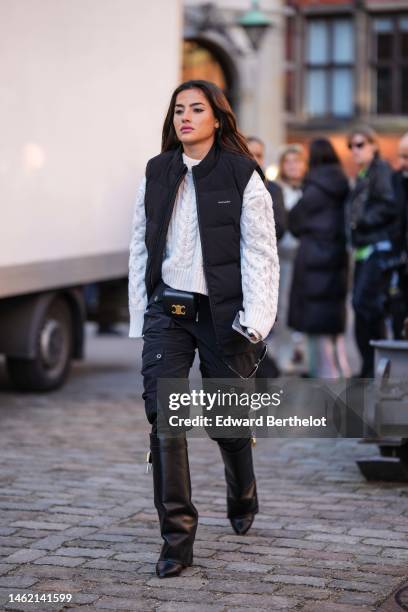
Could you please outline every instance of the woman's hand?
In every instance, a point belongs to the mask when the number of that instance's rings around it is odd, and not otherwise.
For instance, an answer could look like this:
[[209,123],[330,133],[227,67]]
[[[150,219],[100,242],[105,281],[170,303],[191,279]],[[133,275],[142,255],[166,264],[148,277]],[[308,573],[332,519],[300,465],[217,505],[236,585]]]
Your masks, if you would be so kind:
[[248,326],[247,331],[249,335],[252,339],[251,341],[255,342],[259,342],[261,340],[261,336],[259,332]]

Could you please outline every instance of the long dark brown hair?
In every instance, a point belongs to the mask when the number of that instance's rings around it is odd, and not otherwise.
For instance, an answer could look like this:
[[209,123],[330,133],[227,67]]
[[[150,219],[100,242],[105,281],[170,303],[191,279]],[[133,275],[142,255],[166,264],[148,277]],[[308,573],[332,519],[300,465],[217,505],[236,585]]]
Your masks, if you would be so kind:
[[338,166],[342,166],[340,160],[334,148],[329,140],[325,138],[316,138],[310,143],[309,148],[309,168],[314,168],[321,165],[332,164],[337,164]]
[[177,95],[184,90],[193,89],[200,89],[203,93],[211,106],[215,117],[219,123],[219,127],[216,131],[216,140],[219,145],[229,151],[241,154],[253,160],[253,158],[246,143],[246,139],[238,129],[235,117],[228,101],[225,95],[220,88],[211,82],[203,80],[190,80],[181,84],[174,90],[163,126],[162,137],[162,152],[176,149],[180,146],[180,142],[177,138],[173,123],[175,106]]

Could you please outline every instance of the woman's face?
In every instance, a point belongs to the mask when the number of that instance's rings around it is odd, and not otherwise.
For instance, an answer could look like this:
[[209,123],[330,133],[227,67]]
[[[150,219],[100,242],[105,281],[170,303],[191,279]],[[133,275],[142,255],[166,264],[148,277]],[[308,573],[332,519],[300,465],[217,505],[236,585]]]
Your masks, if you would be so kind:
[[177,136],[181,143],[191,145],[202,143],[214,140],[215,130],[219,127],[219,123],[215,117],[211,106],[203,92],[199,89],[188,89],[181,92],[177,95],[175,106],[173,123]]
[[283,174],[289,181],[300,182],[303,178],[306,169],[304,160],[299,154],[295,153],[287,153],[284,159],[282,164]]
[[352,155],[353,160],[358,167],[364,167],[369,165],[373,159],[376,151],[376,145],[368,141],[366,137],[362,134],[356,134],[352,136],[352,137],[348,145]]

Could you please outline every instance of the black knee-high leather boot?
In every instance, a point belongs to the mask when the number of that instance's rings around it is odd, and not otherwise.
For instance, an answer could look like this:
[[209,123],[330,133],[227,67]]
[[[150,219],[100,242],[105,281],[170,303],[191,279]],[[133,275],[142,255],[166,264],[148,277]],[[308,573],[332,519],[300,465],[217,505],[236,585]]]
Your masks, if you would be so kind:
[[[236,451],[232,450],[233,446],[233,440],[222,439],[218,440],[225,467],[225,475],[227,486],[227,515],[235,532],[240,535],[245,534],[252,525],[255,515],[258,511],[258,503],[256,487],[256,481],[253,467],[252,448],[251,439],[241,440],[244,445],[234,444],[240,449]],[[239,443],[239,440],[234,441]]]
[[192,564],[193,558],[193,547],[198,519],[198,513],[191,500],[191,486],[188,457],[187,442],[184,437],[176,438],[160,438],[155,435],[150,434],[150,445],[153,471],[154,501],[159,517],[161,533],[164,542],[156,568],[157,575],[162,578],[175,576],[179,575],[182,569]]

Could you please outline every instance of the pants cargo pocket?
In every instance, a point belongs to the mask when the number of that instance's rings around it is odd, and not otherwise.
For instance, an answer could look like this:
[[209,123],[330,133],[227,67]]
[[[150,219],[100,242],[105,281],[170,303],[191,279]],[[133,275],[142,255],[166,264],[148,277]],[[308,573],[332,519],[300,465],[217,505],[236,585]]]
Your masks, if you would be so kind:
[[144,391],[143,392],[142,397],[145,403],[145,408],[147,419],[151,424],[156,420],[157,414],[157,380],[160,376],[163,369],[164,357],[164,351],[163,347],[157,344],[151,345],[145,343],[142,354],[142,371]]
[[160,297],[157,302],[154,301],[150,304],[148,306],[144,316],[144,322],[142,331],[142,335],[145,336],[146,333],[151,331],[158,330],[170,329],[176,326],[176,324],[173,318],[165,313],[163,309],[163,304]]

